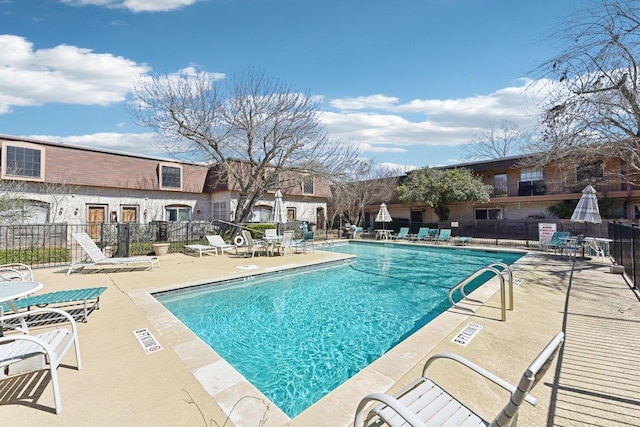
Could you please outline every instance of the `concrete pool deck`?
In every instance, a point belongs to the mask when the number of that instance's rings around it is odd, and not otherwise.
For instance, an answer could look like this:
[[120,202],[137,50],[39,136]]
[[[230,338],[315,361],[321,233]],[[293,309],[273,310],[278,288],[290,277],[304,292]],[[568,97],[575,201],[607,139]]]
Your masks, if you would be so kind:
[[[554,334],[564,329],[567,341],[558,361],[559,369],[551,369],[532,394],[539,399],[538,407],[523,406],[520,416],[520,426],[563,425],[640,425],[640,389],[638,379],[637,357],[640,352],[640,304],[621,276],[609,273],[610,261],[594,260],[573,262],[550,254],[531,252],[516,265],[515,310],[507,312],[507,321],[501,323],[497,279],[472,296],[487,301],[472,314],[452,308],[291,421],[270,404],[224,362],[172,318],[148,293],[154,291],[338,259],[343,256],[319,251],[294,256],[243,258],[232,255],[204,256],[173,254],[161,257],[161,267],[152,271],[92,270],[65,276],[66,267],[34,270],[35,279],[46,285],[41,292],[99,286],[109,287],[101,298],[100,309],[91,314],[87,323],[78,323],[83,366],[80,372],[63,366],[59,370],[63,412],[55,416],[51,384],[37,372],[0,381],[0,415],[13,426],[49,425],[72,426],[132,425],[211,426],[349,426],[359,400],[368,393],[398,388],[417,377],[427,356],[440,352],[456,352],[515,383],[523,371]],[[465,402],[474,402],[481,415],[491,419],[505,403],[509,395],[490,387],[490,392],[477,392],[479,383],[469,373],[444,364],[433,371],[444,387],[451,385]],[[146,355],[132,331],[148,327],[164,350]],[[483,327],[465,348],[450,341],[470,321]],[[258,266],[251,270],[236,267],[249,265]],[[73,366],[71,353],[64,360]]]

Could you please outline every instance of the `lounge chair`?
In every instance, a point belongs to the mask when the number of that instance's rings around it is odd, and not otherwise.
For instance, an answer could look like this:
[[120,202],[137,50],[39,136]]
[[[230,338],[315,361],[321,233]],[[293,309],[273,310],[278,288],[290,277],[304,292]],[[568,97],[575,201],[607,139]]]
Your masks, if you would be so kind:
[[420,227],[417,234],[407,236],[408,239],[418,241],[422,240],[426,240],[429,232],[429,228],[427,227]]
[[409,233],[409,227],[401,227],[397,234],[395,235],[390,235],[388,236],[389,238],[397,240],[398,239],[404,239],[408,237]]
[[439,242],[449,242],[451,239],[451,229],[440,229],[439,234],[433,239],[436,243]]
[[439,233],[439,231],[436,227],[435,229],[429,229],[429,230],[426,237],[425,235],[425,240],[434,240],[438,237]]
[[244,238],[247,249],[247,256],[250,251],[252,257],[254,257],[257,250],[261,250],[266,252],[268,249],[268,245],[265,241],[257,239],[253,239],[250,231],[246,230],[242,230],[242,234]]
[[216,248],[211,246],[212,245],[192,244],[188,244],[190,245],[184,245],[183,247],[186,251],[197,252],[200,258],[204,254],[208,254],[215,253],[217,256],[217,250]]
[[208,241],[210,246],[216,248],[216,255],[218,248],[221,252],[223,255],[225,250],[234,249],[237,254],[237,249],[236,245],[225,242],[220,235],[207,235],[206,237]]
[[10,263],[6,264],[0,265],[0,280],[5,281],[17,280],[20,281],[33,281],[33,274],[32,269],[28,265],[21,263]]
[[559,249],[562,253],[563,248],[567,245],[567,240],[571,234],[568,232],[554,232],[550,240],[546,244],[542,245],[545,246],[545,250],[547,251],[551,248],[555,249],[554,250],[554,255]]
[[56,415],[60,413],[62,409],[57,370],[68,350],[73,346],[75,350],[76,366],[79,371],[81,367],[81,362],[76,323],[71,315],[62,310],[51,308],[46,308],[17,314],[10,314],[0,317],[0,323],[13,323],[28,316],[53,314],[65,318],[69,323],[69,327],[60,327],[35,335],[30,334],[28,330],[10,334],[0,337],[0,370],[10,375],[16,375],[41,369],[42,362],[37,363],[36,357],[44,357],[44,361],[49,364],[49,371],[53,389]]
[[[15,300],[13,303],[17,309],[25,308],[30,312],[32,307],[37,307],[41,308],[48,305],[55,304],[57,308],[62,308],[71,313],[73,317],[83,322],[87,322],[87,316],[94,310],[99,308],[100,295],[108,288],[104,287],[96,287],[94,288],[86,288],[71,290],[57,291],[28,297]],[[29,324],[45,323],[52,319],[45,317],[39,320],[32,316],[29,318]],[[10,307],[5,303],[0,303],[0,317],[3,312],[10,312]]]
[[[406,387],[393,397],[382,393],[375,393],[365,397],[358,406],[353,427],[363,427],[373,421],[385,422],[391,426],[410,426],[415,427],[438,426],[511,426],[516,424],[519,406],[525,401],[535,406],[537,400],[528,394],[542,378],[551,364],[564,340],[564,335],[561,331],[550,342],[526,370],[517,386],[513,385],[459,355],[444,353],[435,355],[428,359],[423,369],[422,377]],[[434,361],[442,359],[456,361],[511,393],[510,398],[504,408],[491,422],[482,419],[474,412],[434,382],[428,378],[427,373],[429,367]],[[370,402],[382,402],[371,409]]]
[[74,269],[80,267],[79,270],[81,270],[88,265],[119,265],[142,264],[149,264],[149,268],[153,270],[155,265],[159,266],[159,259],[155,256],[141,256],[131,257],[109,258],[104,254],[87,233],[74,233],[72,236],[84,250],[91,261],[91,262],[76,261],[72,262],[66,274],[70,275]]

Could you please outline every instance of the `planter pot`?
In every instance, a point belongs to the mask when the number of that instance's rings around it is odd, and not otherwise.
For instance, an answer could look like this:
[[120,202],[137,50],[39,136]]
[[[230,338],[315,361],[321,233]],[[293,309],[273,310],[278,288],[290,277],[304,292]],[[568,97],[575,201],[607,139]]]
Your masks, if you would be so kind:
[[167,254],[170,244],[168,243],[157,243],[153,244],[153,249],[156,256],[162,256]]

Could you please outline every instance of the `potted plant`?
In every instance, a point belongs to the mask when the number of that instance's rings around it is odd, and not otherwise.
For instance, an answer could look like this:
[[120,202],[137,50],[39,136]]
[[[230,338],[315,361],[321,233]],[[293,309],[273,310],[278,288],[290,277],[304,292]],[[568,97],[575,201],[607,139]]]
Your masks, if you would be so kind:
[[156,256],[162,256],[167,254],[170,244],[169,242],[157,242],[152,245],[154,252]]

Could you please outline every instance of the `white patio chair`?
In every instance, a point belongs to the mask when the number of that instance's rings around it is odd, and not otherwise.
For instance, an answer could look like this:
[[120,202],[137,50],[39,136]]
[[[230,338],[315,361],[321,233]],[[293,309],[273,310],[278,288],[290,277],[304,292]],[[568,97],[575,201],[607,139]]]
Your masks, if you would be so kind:
[[[13,333],[0,337],[0,368],[4,369],[10,376],[40,370],[42,365],[33,359],[42,356],[48,365],[53,389],[56,415],[60,413],[62,408],[57,370],[68,350],[73,346],[75,350],[76,366],[79,371],[81,367],[81,362],[76,323],[71,315],[65,311],[53,308],[44,308],[16,314],[10,314],[0,317],[0,324],[6,325],[12,321],[24,319],[29,316],[45,315],[53,313],[58,318],[63,318],[69,322],[69,327],[60,327],[46,331],[37,335],[30,334],[28,330],[23,330],[19,333]],[[16,367],[12,372],[12,365]]]
[[0,280],[5,281],[17,280],[22,281],[33,281],[33,274],[32,269],[28,265],[21,263],[10,263],[6,264],[0,265]]
[[[526,370],[517,387],[458,355],[445,353],[435,355],[428,359],[424,367],[422,377],[406,387],[393,397],[382,393],[375,393],[367,396],[360,402],[355,416],[354,427],[362,427],[376,421],[376,426],[383,422],[390,426],[409,426],[413,427],[440,426],[479,426],[516,427],[519,406],[525,401],[535,406],[537,400],[528,394],[545,374],[564,340],[564,335],[561,331],[550,342]],[[501,412],[491,422],[484,420],[438,385],[427,377],[427,370],[434,361],[444,359],[451,360],[461,364],[511,393],[508,402]],[[371,402],[382,402],[371,409]]]
[[257,250],[266,251],[268,250],[268,244],[261,240],[257,239],[253,239],[250,231],[246,230],[242,230],[242,234],[246,243],[247,247],[247,255],[250,251],[252,257],[254,257]]

